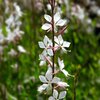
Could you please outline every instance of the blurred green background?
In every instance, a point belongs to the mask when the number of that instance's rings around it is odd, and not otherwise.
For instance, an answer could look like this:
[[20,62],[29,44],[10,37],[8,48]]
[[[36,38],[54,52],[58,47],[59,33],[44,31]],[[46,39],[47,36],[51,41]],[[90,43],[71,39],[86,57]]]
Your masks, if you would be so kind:
[[[67,32],[66,30],[63,36],[65,38],[64,39],[71,42],[71,46],[70,48],[71,52],[69,52],[65,55],[66,54],[62,54],[62,58],[64,59],[65,67],[68,72],[73,75],[76,75],[76,79],[69,77],[66,81],[66,79],[62,74],[60,75],[70,86],[68,89],[67,95],[65,100],[73,100],[74,94],[75,91],[76,93],[76,100],[100,100],[100,1],[98,0],[57,0],[58,10],[62,9],[62,18],[64,18],[69,20]],[[11,42],[4,48],[2,52],[0,50],[0,100],[46,100],[47,96],[42,94],[39,94],[37,91],[38,86],[42,84],[39,79],[39,75],[46,72],[46,66],[40,67],[39,64],[39,54],[43,51],[39,48],[38,44],[38,41],[42,40],[45,34],[47,35],[50,33],[47,33],[41,29],[42,24],[45,22],[43,15],[46,13],[50,13],[50,11],[47,5],[48,4],[48,0],[9,0],[10,4],[16,2],[20,6],[23,13],[21,20],[22,21],[21,30],[23,30],[25,34],[22,37],[22,38],[15,43]],[[6,15],[4,14],[5,6],[5,0],[0,0],[0,26],[5,25],[2,21],[2,17],[6,18]],[[17,49],[17,45],[22,45],[28,53],[20,53]],[[17,56],[11,56],[7,53],[12,49],[13,49],[17,52]],[[0,48],[6,45],[4,44],[0,44]]]

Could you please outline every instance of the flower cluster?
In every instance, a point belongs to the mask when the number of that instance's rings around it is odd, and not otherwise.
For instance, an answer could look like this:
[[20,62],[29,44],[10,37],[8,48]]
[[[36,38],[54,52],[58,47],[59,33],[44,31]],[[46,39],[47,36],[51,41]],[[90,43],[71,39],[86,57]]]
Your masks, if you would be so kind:
[[[49,97],[49,100],[59,100],[63,99],[66,95],[66,93],[65,88],[70,86],[67,83],[62,81],[62,79],[56,76],[57,74],[57,73],[61,72],[66,76],[64,77],[68,77],[70,74],[65,70],[65,66],[63,60],[61,60],[58,56],[58,60],[57,63],[58,61],[57,65],[54,60],[55,56],[55,53],[60,50],[64,53],[68,52],[67,51],[67,49],[70,45],[70,42],[64,41],[62,35],[62,34],[66,28],[65,29],[67,22],[67,20],[63,19],[61,19],[61,16],[59,12],[55,13],[54,11],[52,14],[52,16],[45,14],[44,17],[45,18],[47,22],[46,23],[42,25],[42,29],[48,32],[51,32],[53,35],[53,39],[47,38],[49,37],[45,35],[43,41],[39,41],[38,43],[40,48],[44,50],[43,51],[39,56],[40,62],[40,66],[42,66],[47,63],[48,67],[47,66],[47,71],[45,75],[44,77],[44,75],[40,75],[39,77],[40,81],[44,84],[39,87],[38,86],[38,90],[40,93],[44,92],[48,93],[52,93],[54,95]],[[55,6],[55,0],[51,0],[50,4],[52,9],[52,12],[55,7],[54,4]],[[58,89],[61,88],[65,90],[63,91],[61,91],[59,95],[58,93]],[[59,26],[61,30],[60,29],[60,33],[59,31]],[[56,34],[59,33],[61,34],[57,34],[59,35]]]
[[[5,8],[4,15],[5,15],[8,17],[4,19],[4,21],[5,25],[4,26],[1,22],[0,31],[0,43],[1,47],[0,45],[1,50],[0,51],[1,51],[0,54],[3,53],[3,50],[6,46],[4,48],[3,44],[7,45],[12,42],[15,43],[21,38],[24,33],[20,28],[21,28],[22,23],[20,19],[22,17],[23,13],[20,8],[19,5],[18,6],[16,2],[12,4],[9,4],[11,3],[7,0],[5,0]],[[27,51],[20,45],[17,47],[19,52],[24,53]],[[16,55],[16,51],[13,49],[11,49],[11,51],[7,54],[14,56],[12,55]],[[10,5],[11,7],[14,9],[10,9]]]
[[[21,11],[19,6],[15,3],[13,4],[14,10],[15,11],[12,11],[8,18],[7,18],[5,22],[6,24],[7,37],[5,39],[9,42],[14,41],[17,36],[19,39],[24,32],[20,30],[20,29],[22,22],[21,23],[20,19],[23,13]],[[8,10],[8,12],[9,12],[9,11]]]

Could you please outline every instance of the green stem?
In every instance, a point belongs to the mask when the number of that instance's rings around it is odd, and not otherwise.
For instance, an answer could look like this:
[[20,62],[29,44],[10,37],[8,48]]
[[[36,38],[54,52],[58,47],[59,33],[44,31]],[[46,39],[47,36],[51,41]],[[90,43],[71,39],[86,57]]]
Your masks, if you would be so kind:
[[74,79],[74,93],[73,100],[76,100],[76,85],[77,77],[76,79],[77,74],[75,74]]

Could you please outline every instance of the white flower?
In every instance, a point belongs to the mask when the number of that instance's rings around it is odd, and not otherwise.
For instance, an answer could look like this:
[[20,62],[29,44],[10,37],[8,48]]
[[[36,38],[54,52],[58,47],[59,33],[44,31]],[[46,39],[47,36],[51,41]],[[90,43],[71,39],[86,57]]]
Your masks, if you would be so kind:
[[45,89],[46,91],[46,89],[48,86],[48,84],[45,84],[41,85],[39,88],[38,86],[38,90],[41,94]]
[[46,65],[46,61],[40,61],[40,65],[39,63],[40,66]]
[[[55,14],[54,17],[54,31],[57,32],[57,27],[55,26],[64,26],[66,24],[66,20],[61,19],[60,13],[59,12]],[[51,31],[52,29],[52,23],[51,25],[52,21],[52,17],[49,15],[45,14],[44,17],[48,22],[48,23],[43,24],[42,29],[44,30]]]
[[78,18],[78,19],[83,20],[85,16],[84,9],[81,8],[80,5],[75,5],[72,7],[72,11],[71,14]]
[[12,26],[10,25],[15,26],[14,20],[14,16],[11,14],[8,19],[6,19],[5,23],[9,26],[7,27],[11,27]]
[[15,11],[16,9],[16,14],[20,17],[21,17],[23,13],[22,12],[19,6],[15,3],[14,2]]
[[52,83],[58,84],[56,83],[60,82],[60,78],[56,77],[53,77],[52,72],[52,68],[50,67],[48,67],[48,69],[45,75],[46,76],[40,75],[39,77],[40,81],[44,84],[42,85],[37,89],[41,90],[41,92],[49,88],[51,91],[52,87]]
[[25,33],[18,28],[20,27],[16,27],[13,32],[13,35],[14,33],[16,38],[16,36],[20,37]]
[[49,56],[53,56],[52,43],[52,42],[46,35],[43,40],[43,43],[42,41],[38,42],[40,48],[42,48],[46,51]]
[[13,41],[15,37],[15,35],[11,30],[8,25],[6,28],[7,33],[7,37],[5,39],[9,42]]
[[22,23],[19,18],[21,18],[17,15],[11,14],[5,21],[5,22],[7,25],[7,27],[12,28],[12,27],[15,28],[21,26]]
[[8,55],[12,56],[12,57],[17,55],[17,52],[13,49],[11,49],[8,53]]
[[45,61],[46,60],[47,52],[45,51],[43,51],[42,54],[39,55],[39,60]]
[[58,47],[62,49],[64,53],[65,51],[66,53],[66,49],[64,48],[68,48],[70,46],[70,42],[64,41],[61,35],[59,35],[57,39],[56,35],[54,38],[55,44],[56,42],[55,47]]
[[19,66],[18,67],[18,63],[14,63],[16,64],[11,65],[12,68],[16,70],[17,70]]
[[19,27],[14,28],[13,32],[8,25],[8,27],[7,28],[6,26],[7,36],[5,39],[9,42],[14,41],[15,41],[15,39],[16,37],[21,38],[21,36],[25,33],[19,29]]
[[16,37],[21,38],[21,36],[24,32],[20,30],[20,27],[22,23],[20,20],[20,18],[22,15],[22,13],[19,6],[15,3],[13,4],[15,5],[13,5],[15,9],[14,10],[5,21],[5,22],[7,26],[6,27],[7,37],[5,38],[7,41],[8,42],[15,41],[15,39]]
[[64,64],[63,60],[60,60],[60,58],[58,58],[58,62],[60,69],[61,73],[62,71],[63,73],[66,77],[69,75],[71,75],[63,68],[65,67]]
[[61,93],[58,95],[58,91],[54,89],[53,92],[53,96],[50,96],[48,100],[60,100],[64,99],[66,95],[66,91],[59,92]]
[[22,53],[26,53],[26,51],[20,44],[18,47],[18,51]]

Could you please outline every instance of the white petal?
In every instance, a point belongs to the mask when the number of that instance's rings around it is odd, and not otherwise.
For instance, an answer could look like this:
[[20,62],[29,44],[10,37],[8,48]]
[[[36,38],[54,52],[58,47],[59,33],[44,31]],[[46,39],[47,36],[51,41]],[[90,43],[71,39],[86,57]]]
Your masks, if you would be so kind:
[[47,94],[48,93],[52,93],[52,85],[50,84],[49,83],[46,89]]
[[52,68],[50,67],[48,67],[48,69],[46,73],[46,77],[48,81],[51,81],[52,79]]
[[38,86],[38,90],[40,93],[44,91],[48,86],[48,84],[45,84],[41,85],[39,88]]
[[56,23],[60,20],[61,16],[60,18],[60,13],[58,11],[54,16],[54,23]]
[[57,99],[58,95],[58,91],[54,89],[53,92],[53,97]]
[[41,82],[46,83],[47,83],[47,81],[45,77],[45,76],[40,75],[39,78]]
[[49,4],[47,4],[47,9],[50,10],[51,10],[51,5]]
[[48,30],[52,27],[51,24],[45,23],[44,25],[43,23],[42,29],[44,30]]
[[61,99],[65,98],[66,94],[66,91],[62,91],[61,93],[60,91],[59,98],[60,99]]
[[38,42],[40,48],[45,48],[45,46],[43,42]]
[[67,83],[63,82],[58,82],[58,84],[57,82],[58,86],[63,87],[69,87],[69,85]]
[[63,69],[62,71],[67,78],[69,74],[67,71]]
[[56,77],[55,76],[52,80],[52,83],[56,83],[60,82],[60,78]]
[[53,50],[52,49],[48,49],[47,52],[49,56],[53,56]]
[[59,34],[58,39],[60,43],[61,46],[63,43],[63,39],[61,35],[60,36]]
[[63,47],[62,46],[62,51],[65,53],[68,51]]
[[47,45],[52,46],[53,46],[53,44],[51,40],[49,40],[49,44]]
[[54,28],[54,32],[57,33],[58,30],[55,24]]
[[24,53],[26,53],[26,51],[20,44],[18,47],[19,52]]
[[40,66],[46,65],[46,61],[40,61],[40,65],[39,63]]
[[14,16],[13,15],[9,15],[11,16],[4,22],[9,26],[14,22]]
[[61,71],[62,71],[64,67],[64,63],[62,59],[61,61],[59,57],[58,59],[58,63]]
[[59,49],[59,45],[55,43],[54,50],[55,51],[57,51]]
[[50,16],[46,14],[45,13],[44,18],[49,22],[53,21],[52,20],[51,16]]
[[56,24],[58,26],[64,26],[66,24],[66,20],[64,20],[60,19]]
[[45,58],[47,55],[47,51],[45,49],[42,53],[42,54],[39,55],[39,60],[41,60],[45,61],[46,59]]
[[47,45],[47,44],[49,40],[49,39],[45,34],[45,36],[43,40],[44,43],[46,47]]
[[[14,34],[10,33],[8,33],[7,37],[5,39],[10,42],[11,41],[13,41],[15,36]],[[19,50],[20,52],[20,49]]]
[[42,53],[43,56],[47,56],[47,53],[45,49]]
[[14,6],[16,10],[16,13],[20,16],[22,16],[22,13],[19,6],[15,3],[14,2]]
[[70,42],[64,41],[63,43],[63,47],[69,47],[70,46]]
[[55,100],[55,98],[51,96],[50,96],[48,100]]
[[39,60],[44,60],[45,59],[43,55],[41,53],[39,56]]
[[59,44],[59,41],[57,37],[55,35],[54,37],[54,41],[58,44]]

